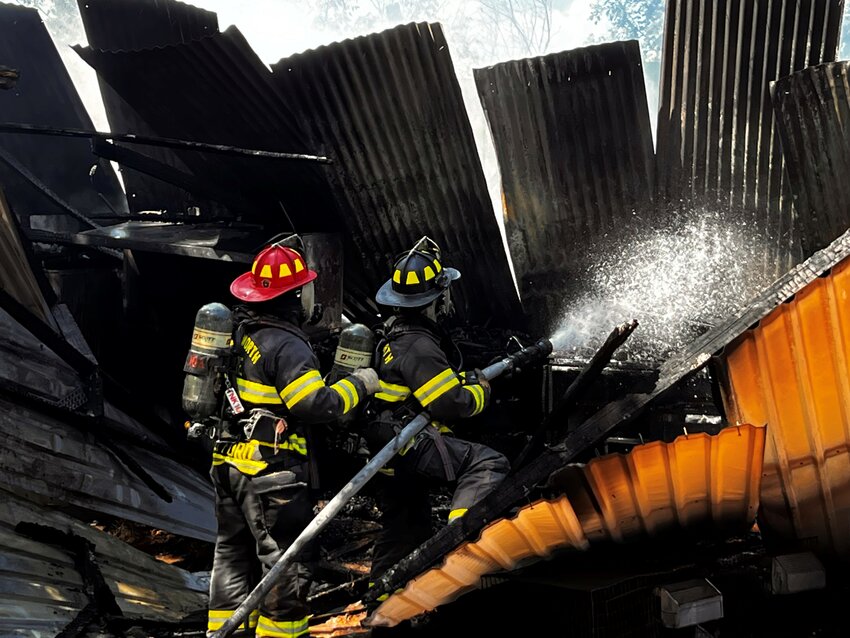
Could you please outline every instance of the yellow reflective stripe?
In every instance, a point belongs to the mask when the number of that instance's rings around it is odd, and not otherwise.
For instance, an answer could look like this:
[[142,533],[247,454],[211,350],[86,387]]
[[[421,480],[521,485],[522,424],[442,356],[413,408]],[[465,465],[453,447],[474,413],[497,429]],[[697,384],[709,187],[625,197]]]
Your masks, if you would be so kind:
[[299,377],[286,386],[280,393],[280,395],[289,410],[302,400],[325,385],[318,370],[310,370]]
[[347,413],[360,402],[359,395],[353,383],[347,379],[343,379],[329,387],[337,392],[343,400],[344,405],[343,414]]
[[447,368],[436,375],[417,389],[414,392],[415,397],[420,400],[425,396],[433,389],[447,379],[453,376],[454,372],[451,368]]
[[[295,451],[305,456],[308,454],[306,439],[305,437],[301,437],[296,434],[291,434],[287,439],[278,443],[277,448],[279,449]],[[256,441],[261,446],[271,448],[275,447],[274,443],[262,441]]]
[[456,519],[461,517],[467,513],[468,508],[460,508],[450,511],[448,517],[448,521],[450,522]]
[[471,393],[474,399],[475,405],[472,416],[479,414],[484,408],[484,400],[485,400],[483,388],[479,385],[471,385],[469,386],[463,386],[463,388]]
[[411,392],[410,388],[405,386],[387,383],[383,381],[380,381],[380,391],[375,394],[375,398],[387,402],[399,402],[403,401],[409,396]]
[[223,618],[226,619],[232,616],[235,612],[235,610],[209,610],[208,615],[209,618],[215,618],[219,619]]
[[230,464],[244,474],[253,475],[268,467],[268,463],[261,461],[247,460],[237,459],[213,452],[213,465],[216,466],[225,463]]
[[448,368],[424,384],[418,389],[414,393],[420,404],[425,407],[456,386],[460,385],[460,379],[451,368]]
[[[222,627],[226,620],[233,616],[236,610],[208,610],[208,631],[217,631]],[[247,620],[247,627],[252,628],[256,627],[259,616],[259,610],[254,610],[249,616]],[[240,626],[245,626],[244,621]]]
[[274,386],[267,385],[236,377],[237,388],[240,398],[253,403],[260,404],[281,404],[283,403]]
[[257,627],[256,634],[258,638],[265,636],[279,638],[295,638],[309,633],[309,616],[295,621],[275,621],[261,614]]

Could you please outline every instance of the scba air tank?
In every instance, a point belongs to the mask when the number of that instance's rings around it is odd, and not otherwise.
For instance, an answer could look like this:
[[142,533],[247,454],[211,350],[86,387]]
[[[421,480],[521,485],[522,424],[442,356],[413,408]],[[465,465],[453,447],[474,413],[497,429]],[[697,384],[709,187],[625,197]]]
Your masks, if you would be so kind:
[[335,354],[334,363],[330,375],[330,382],[334,383],[349,375],[356,369],[371,367],[375,344],[375,335],[368,327],[362,324],[351,324],[341,331],[338,345]]
[[230,350],[233,327],[233,317],[231,311],[222,303],[210,303],[200,308],[196,316],[190,348],[184,367],[185,376],[182,398],[183,410],[194,420],[202,420],[218,414],[222,383],[221,380]]

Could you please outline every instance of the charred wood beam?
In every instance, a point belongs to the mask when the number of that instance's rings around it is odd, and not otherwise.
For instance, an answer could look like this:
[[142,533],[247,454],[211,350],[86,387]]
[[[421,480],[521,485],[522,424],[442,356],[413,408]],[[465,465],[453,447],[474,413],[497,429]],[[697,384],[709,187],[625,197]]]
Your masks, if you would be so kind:
[[15,87],[20,76],[19,71],[6,66],[0,65],[0,89],[8,90]]
[[97,563],[94,544],[84,538],[70,532],[66,532],[50,527],[29,522],[21,522],[16,525],[15,531],[20,534],[38,542],[59,547],[71,555],[75,567],[83,581],[84,592],[90,601],[56,638],[75,638],[83,633],[94,622],[112,616],[121,617],[123,614]]
[[648,404],[684,378],[705,366],[714,354],[718,353],[784,302],[791,298],[813,281],[850,256],[850,230],[829,245],[776,281],[748,306],[724,324],[715,327],[698,338],[682,353],[669,359],[661,366],[659,378],[652,390],[646,393],[630,394],[598,411],[567,436],[561,444],[541,454],[460,518],[443,529],[388,571],[364,597],[364,602],[374,603],[378,597],[404,587],[411,579],[433,566],[448,553],[464,542],[478,536],[487,524],[503,516],[511,507],[529,499],[535,486],[544,481],[556,470],[564,466],[616,428],[636,418]]
[[0,123],[0,132],[16,134],[30,134],[78,138],[108,140],[133,144],[140,144],[180,150],[188,150],[221,154],[253,157],[267,159],[296,160],[317,162],[327,164],[333,163],[328,157],[315,155],[242,148],[233,146],[169,138],[120,133],[92,131],[80,129],[66,128],[59,128],[19,123]]
[[251,210],[252,206],[248,201],[218,189],[207,181],[200,179],[194,175],[183,171],[136,151],[118,146],[99,138],[94,138],[91,143],[93,153],[98,156],[143,173],[192,193],[199,197],[220,202],[233,211]]
[[72,206],[52,190],[6,151],[0,147],[0,160],[30,183],[58,206],[66,213],[91,228],[99,228],[103,226],[87,217]]
[[577,399],[587,388],[594,381],[598,378],[616,350],[623,345],[638,326],[637,319],[616,327],[578,376],[570,385],[552,410],[543,421],[512,465],[512,474],[525,465],[529,457],[538,452],[542,446],[545,433],[555,424],[564,420],[575,406]]

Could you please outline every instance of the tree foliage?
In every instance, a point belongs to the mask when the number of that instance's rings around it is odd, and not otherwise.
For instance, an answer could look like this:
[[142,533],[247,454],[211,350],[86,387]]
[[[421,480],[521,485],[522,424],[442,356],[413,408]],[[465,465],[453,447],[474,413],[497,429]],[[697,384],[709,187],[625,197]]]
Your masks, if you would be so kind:
[[610,25],[608,39],[638,39],[641,43],[645,63],[660,63],[665,13],[665,0],[591,0],[591,19],[597,23],[606,20]]

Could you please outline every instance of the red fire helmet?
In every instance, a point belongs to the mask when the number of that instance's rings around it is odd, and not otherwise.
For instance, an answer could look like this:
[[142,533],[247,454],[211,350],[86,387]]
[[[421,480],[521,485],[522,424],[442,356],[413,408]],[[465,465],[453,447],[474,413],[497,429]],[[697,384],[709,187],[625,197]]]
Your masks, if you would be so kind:
[[309,269],[302,255],[297,250],[276,244],[263,249],[257,256],[253,263],[251,271],[240,276],[233,281],[230,287],[231,293],[240,300],[248,302],[266,301],[307,284],[317,278],[317,273]]

